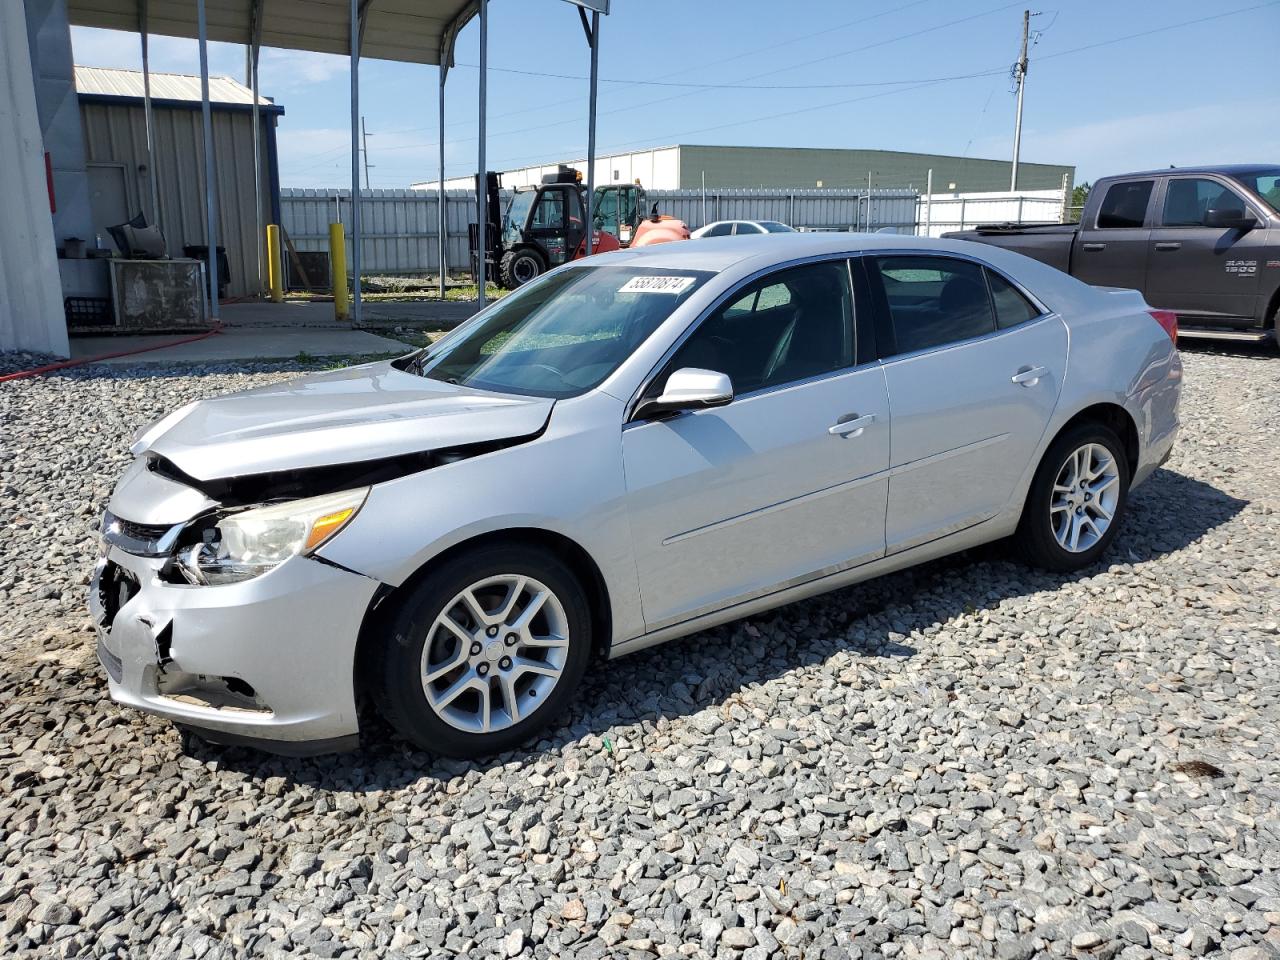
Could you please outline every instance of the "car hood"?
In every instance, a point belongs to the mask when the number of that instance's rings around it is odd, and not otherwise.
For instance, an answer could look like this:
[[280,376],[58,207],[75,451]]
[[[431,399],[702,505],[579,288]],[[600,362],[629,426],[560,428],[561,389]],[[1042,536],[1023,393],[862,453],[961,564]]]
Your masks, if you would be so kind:
[[383,362],[299,378],[190,404],[146,429],[132,448],[136,456],[147,452],[163,457],[198,481],[352,463],[535,435],[545,426],[554,403],[552,399],[491,393],[412,375]]

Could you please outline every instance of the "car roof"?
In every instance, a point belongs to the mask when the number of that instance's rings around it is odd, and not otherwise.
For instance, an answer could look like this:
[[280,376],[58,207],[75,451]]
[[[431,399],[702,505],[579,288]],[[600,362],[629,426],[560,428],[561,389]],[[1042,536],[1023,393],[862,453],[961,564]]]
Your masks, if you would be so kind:
[[740,264],[756,269],[799,258],[837,254],[853,255],[867,251],[883,250],[957,253],[989,259],[996,248],[974,242],[902,235],[837,232],[809,233],[794,232],[700,238],[696,243],[676,241],[598,255],[578,264],[603,263],[661,268],[703,270],[722,272]]
[[1275,171],[1280,169],[1280,164],[1238,164],[1227,164],[1161,168],[1109,176],[1101,179],[1122,179],[1134,177],[1149,177],[1165,175],[1214,174],[1244,176]]

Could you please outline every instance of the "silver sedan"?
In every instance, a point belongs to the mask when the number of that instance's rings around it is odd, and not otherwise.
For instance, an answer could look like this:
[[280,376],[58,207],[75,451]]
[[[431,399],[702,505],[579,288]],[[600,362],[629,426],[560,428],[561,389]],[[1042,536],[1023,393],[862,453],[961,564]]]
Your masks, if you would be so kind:
[[891,236],[820,234],[708,240],[597,256],[549,273],[484,311],[430,347],[401,359],[315,375],[189,405],[139,432],[135,459],[110,499],[90,601],[112,697],[217,739],[296,753],[348,748],[358,741],[357,698],[365,694],[404,736],[431,752],[474,757],[515,747],[554,719],[599,661],[989,541],[1010,537],[1031,563],[1062,572],[1096,563],[1116,537],[1130,492],[1168,457],[1175,438],[1181,369],[1172,320],[1130,291],[1094,289],[1042,264],[991,246]]

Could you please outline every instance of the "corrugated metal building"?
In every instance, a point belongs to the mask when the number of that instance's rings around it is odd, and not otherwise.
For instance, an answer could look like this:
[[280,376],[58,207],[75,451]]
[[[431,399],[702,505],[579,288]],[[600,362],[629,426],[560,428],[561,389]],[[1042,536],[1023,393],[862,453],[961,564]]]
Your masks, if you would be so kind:
[[[1009,190],[1011,161],[871,149],[673,145],[597,157],[595,175],[596,184],[639,181],[649,189],[699,189],[705,180],[706,189],[765,188],[807,189],[820,188],[867,188],[888,188],[925,189],[928,172],[932,168],[935,193],[970,193]],[[1018,190],[1062,190],[1065,175],[1068,190],[1073,186],[1075,166],[1021,162]],[[543,174],[556,171],[557,163],[503,171],[503,187],[516,188],[539,183]],[[464,177],[445,181],[448,189],[472,189],[472,179]],[[585,180],[585,158],[561,161],[583,171]],[[435,181],[412,184],[415,189],[435,189]]]
[[[94,231],[103,246],[111,245],[105,227],[126,221],[139,213],[160,226],[170,256],[181,257],[185,246],[206,243],[200,79],[196,76],[151,73],[152,104],[156,146],[156,171],[148,170],[142,72],[76,65],[75,80],[80,107]],[[218,197],[217,243],[226,248],[230,269],[229,295],[241,296],[257,292],[257,240],[254,214],[252,92],[229,77],[209,77]],[[279,188],[275,134],[277,118],[285,111],[267,98],[260,98],[263,223],[279,222]],[[150,176],[155,175],[160,211],[153,210]]]

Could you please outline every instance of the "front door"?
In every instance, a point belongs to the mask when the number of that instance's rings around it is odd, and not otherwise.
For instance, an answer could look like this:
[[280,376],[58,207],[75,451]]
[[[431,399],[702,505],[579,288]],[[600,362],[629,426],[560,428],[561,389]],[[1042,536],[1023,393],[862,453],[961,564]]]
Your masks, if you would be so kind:
[[971,261],[942,257],[888,256],[871,258],[873,286],[887,320],[879,344],[893,418],[893,437],[886,526],[887,553],[899,552],[987,520],[1004,510],[1039,444],[1054,409],[1066,367],[1067,331],[1059,316],[1046,314],[1003,276]]
[[876,364],[854,367],[852,309],[847,262],[840,260],[789,268],[746,285],[704,320],[666,365],[649,391],[657,396],[671,371],[689,366],[729,374],[738,396],[726,407],[683,413],[667,420],[628,423],[622,435],[630,518],[646,623],[650,631],[883,556],[889,449],[889,410],[883,373]]
[[549,267],[556,267],[575,257],[577,247],[573,242],[574,229],[571,225],[572,210],[578,210],[577,239],[581,240],[581,218],[580,203],[571,207],[571,203],[577,196],[577,187],[567,185],[547,185],[542,188],[530,219],[529,232],[533,240],[545,251]]
[[[1148,261],[1147,301],[1153,306],[1176,311],[1184,322],[1195,323],[1197,318],[1253,323],[1259,293],[1261,269],[1267,258],[1265,217],[1224,181],[1215,177],[1170,177],[1166,183],[1161,217],[1151,236],[1151,251]],[[1205,216],[1210,209],[1237,211],[1255,216],[1260,225],[1251,230],[1205,227]]]
[[1082,223],[1072,254],[1071,274],[1090,285],[1142,289],[1146,278],[1151,219],[1150,215],[1155,183],[1154,178],[1115,181],[1109,185],[1096,214],[1091,222]]

